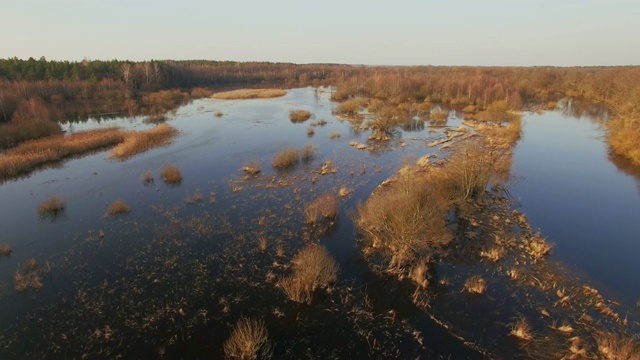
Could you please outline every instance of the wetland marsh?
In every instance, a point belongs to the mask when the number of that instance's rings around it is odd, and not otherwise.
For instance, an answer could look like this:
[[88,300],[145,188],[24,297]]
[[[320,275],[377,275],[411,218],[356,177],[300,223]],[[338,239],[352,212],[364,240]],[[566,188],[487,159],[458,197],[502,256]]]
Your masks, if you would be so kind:
[[[638,332],[638,280],[632,264],[640,246],[635,240],[640,232],[638,177],[618,170],[608,161],[603,129],[597,123],[569,118],[557,110],[523,114],[523,132],[497,153],[503,180],[491,180],[492,186],[466,189],[465,200],[444,206],[442,247],[426,249],[408,270],[388,265],[379,247],[362,226],[363,206],[398,187],[409,190],[425,176],[428,186],[447,177],[448,163],[466,142],[504,132],[465,120],[463,113],[433,104],[428,110],[442,115],[430,120],[412,111],[401,127],[376,122],[374,107],[360,104],[347,112],[330,99],[336,89],[307,87],[278,92],[274,98],[227,99],[223,96],[195,100],[166,115],[168,124],[179,132],[170,142],[135,155],[112,158],[110,148],[62,161],[0,184],[0,244],[9,244],[10,254],[0,257],[0,352],[3,358],[220,358],[239,354],[232,336],[243,331],[252,333],[263,358],[501,358],[602,356],[598,334],[613,333],[623,339]],[[77,127],[84,129],[114,127],[143,131],[155,127],[139,118],[121,117],[104,121],[90,120]],[[37,207],[53,195],[61,202],[55,211],[42,214]],[[313,259],[330,258],[321,264],[317,273],[309,275]],[[15,287],[17,273],[35,286]],[[277,153],[292,148],[285,160],[276,162]],[[606,192],[608,201],[587,195]],[[302,283],[311,276],[315,280],[307,287]],[[472,203],[467,198],[487,193]]]

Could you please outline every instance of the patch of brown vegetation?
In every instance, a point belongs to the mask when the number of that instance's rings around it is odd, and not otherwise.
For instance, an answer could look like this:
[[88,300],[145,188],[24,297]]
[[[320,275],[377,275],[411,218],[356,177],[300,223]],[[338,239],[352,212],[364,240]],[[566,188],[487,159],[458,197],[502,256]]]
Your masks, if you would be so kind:
[[204,199],[204,197],[201,191],[200,190],[196,190],[193,195],[187,195],[184,201],[187,204],[193,204],[202,202]]
[[299,109],[295,110],[291,110],[289,114],[290,121],[293,123],[300,123],[306,121],[311,118],[312,114],[310,111]]
[[287,148],[277,152],[272,161],[272,166],[277,169],[282,170],[294,167],[299,161],[299,153],[298,149],[291,147],[293,148]]
[[324,247],[318,244],[309,244],[296,255],[292,261],[293,274],[280,280],[278,284],[291,300],[297,302],[311,304],[313,297],[313,293],[317,290],[325,289],[337,280],[337,276],[339,271],[339,266]]
[[287,91],[279,89],[241,89],[237,90],[215,93],[211,97],[215,99],[222,99],[226,100],[239,99],[259,99],[281,97],[287,94]]
[[75,133],[70,135],[55,135],[25,142],[11,149],[0,155],[0,180],[8,178],[31,171],[40,165],[57,161],[70,156],[84,153],[93,150],[116,144],[124,140],[125,134],[122,130],[112,128],[110,129],[101,129]]
[[38,211],[41,216],[56,216],[63,211],[64,211],[65,205],[64,201],[61,197],[57,196],[51,196],[40,204],[38,208]]
[[161,173],[161,177],[163,181],[169,184],[173,184],[175,185],[179,184],[182,180],[182,175],[180,170],[176,165],[167,164],[162,167]]
[[178,130],[167,124],[161,124],[150,130],[136,132],[134,131],[126,133],[124,141],[115,147],[112,151],[110,155],[111,158],[116,158],[121,160],[125,160],[133,156],[156,147],[168,145],[171,142],[172,138],[178,134]]
[[631,117],[625,117],[619,116],[612,119],[607,123],[608,129],[608,134],[607,139],[611,147],[614,152],[627,158],[636,165],[640,166],[640,121]]
[[264,321],[247,318],[240,318],[234,327],[229,337],[224,343],[224,351],[227,358],[232,359],[248,360],[253,359],[269,359],[272,355],[272,351],[267,329],[265,325]]
[[339,202],[337,197],[332,194],[324,194],[305,206],[304,213],[306,223],[312,224],[324,220],[328,220],[333,221],[338,216],[339,210]]
[[256,175],[260,173],[261,171],[261,167],[259,163],[255,161],[251,161],[241,168],[242,171],[249,175]]
[[482,294],[486,291],[487,287],[486,281],[481,277],[476,275],[477,276],[473,276],[466,281],[464,285],[464,289],[468,292],[474,294]]
[[637,340],[632,337],[622,336],[613,333],[605,332],[601,332],[596,335],[596,340],[599,352],[605,359],[609,360],[628,359],[628,360],[635,359],[640,359],[640,344],[638,344]]
[[131,211],[127,204],[123,200],[119,199],[110,204],[107,210],[107,214],[113,216],[126,214],[130,212]]
[[524,340],[529,340],[533,339],[533,336],[530,325],[524,317],[520,317],[517,321],[509,325],[510,329],[509,335],[515,336],[519,339]]

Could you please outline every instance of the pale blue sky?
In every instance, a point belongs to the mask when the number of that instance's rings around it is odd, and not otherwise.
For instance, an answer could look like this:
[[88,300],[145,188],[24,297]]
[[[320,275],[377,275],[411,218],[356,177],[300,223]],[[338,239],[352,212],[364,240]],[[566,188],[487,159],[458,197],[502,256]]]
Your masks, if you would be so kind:
[[468,0],[440,1],[416,0],[360,1],[338,0],[205,1],[81,0],[0,0],[0,57],[40,58],[63,60],[102,59],[196,59],[309,63],[313,62],[384,65],[558,65],[556,66],[640,64],[640,0]]

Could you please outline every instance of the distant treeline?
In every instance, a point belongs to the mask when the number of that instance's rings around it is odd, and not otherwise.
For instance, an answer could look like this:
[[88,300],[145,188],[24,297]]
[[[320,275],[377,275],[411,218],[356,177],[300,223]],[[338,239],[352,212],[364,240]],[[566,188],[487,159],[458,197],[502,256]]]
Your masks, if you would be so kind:
[[[640,67],[467,67],[417,66],[407,67],[357,66],[333,64],[306,64],[193,60],[185,61],[149,61],[139,62],[115,60],[105,61],[48,61],[44,58],[23,60],[14,59],[0,59],[0,123],[18,123],[37,119],[57,121],[98,112],[124,112],[130,114],[145,108],[144,99],[155,98],[154,103],[160,98],[169,99],[182,96],[177,94],[157,96],[149,94],[169,89],[191,90],[196,87],[215,89],[239,87],[287,87],[329,85],[338,87],[333,99],[340,101],[359,96],[379,99],[398,104],[429,102],[483,108],[496,101],[506,100],[514,110],[556,101],[562,98],[579,98],[607,105],[612,115],[611,133],[637,133],[639,137],[613,136],[613,150],[632,147],[636,141],[640,144],[640,131],[638,118],[640,101]],[[640,153],[629,157],[640,163]],[[628,155],[629,150],[618,151]]]

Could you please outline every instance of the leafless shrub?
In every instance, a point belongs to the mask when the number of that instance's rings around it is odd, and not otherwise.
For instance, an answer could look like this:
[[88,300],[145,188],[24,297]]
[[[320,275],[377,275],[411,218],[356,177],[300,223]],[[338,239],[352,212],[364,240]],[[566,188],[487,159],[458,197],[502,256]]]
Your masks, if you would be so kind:
[[248,360],[261,359],[266,359],[271,358],[272,354],[271,346],[267,329],[263,321],[247,318],[239,319],[231,333],[230,337],[224,342],[224,351],[227,358],[234,359]]

